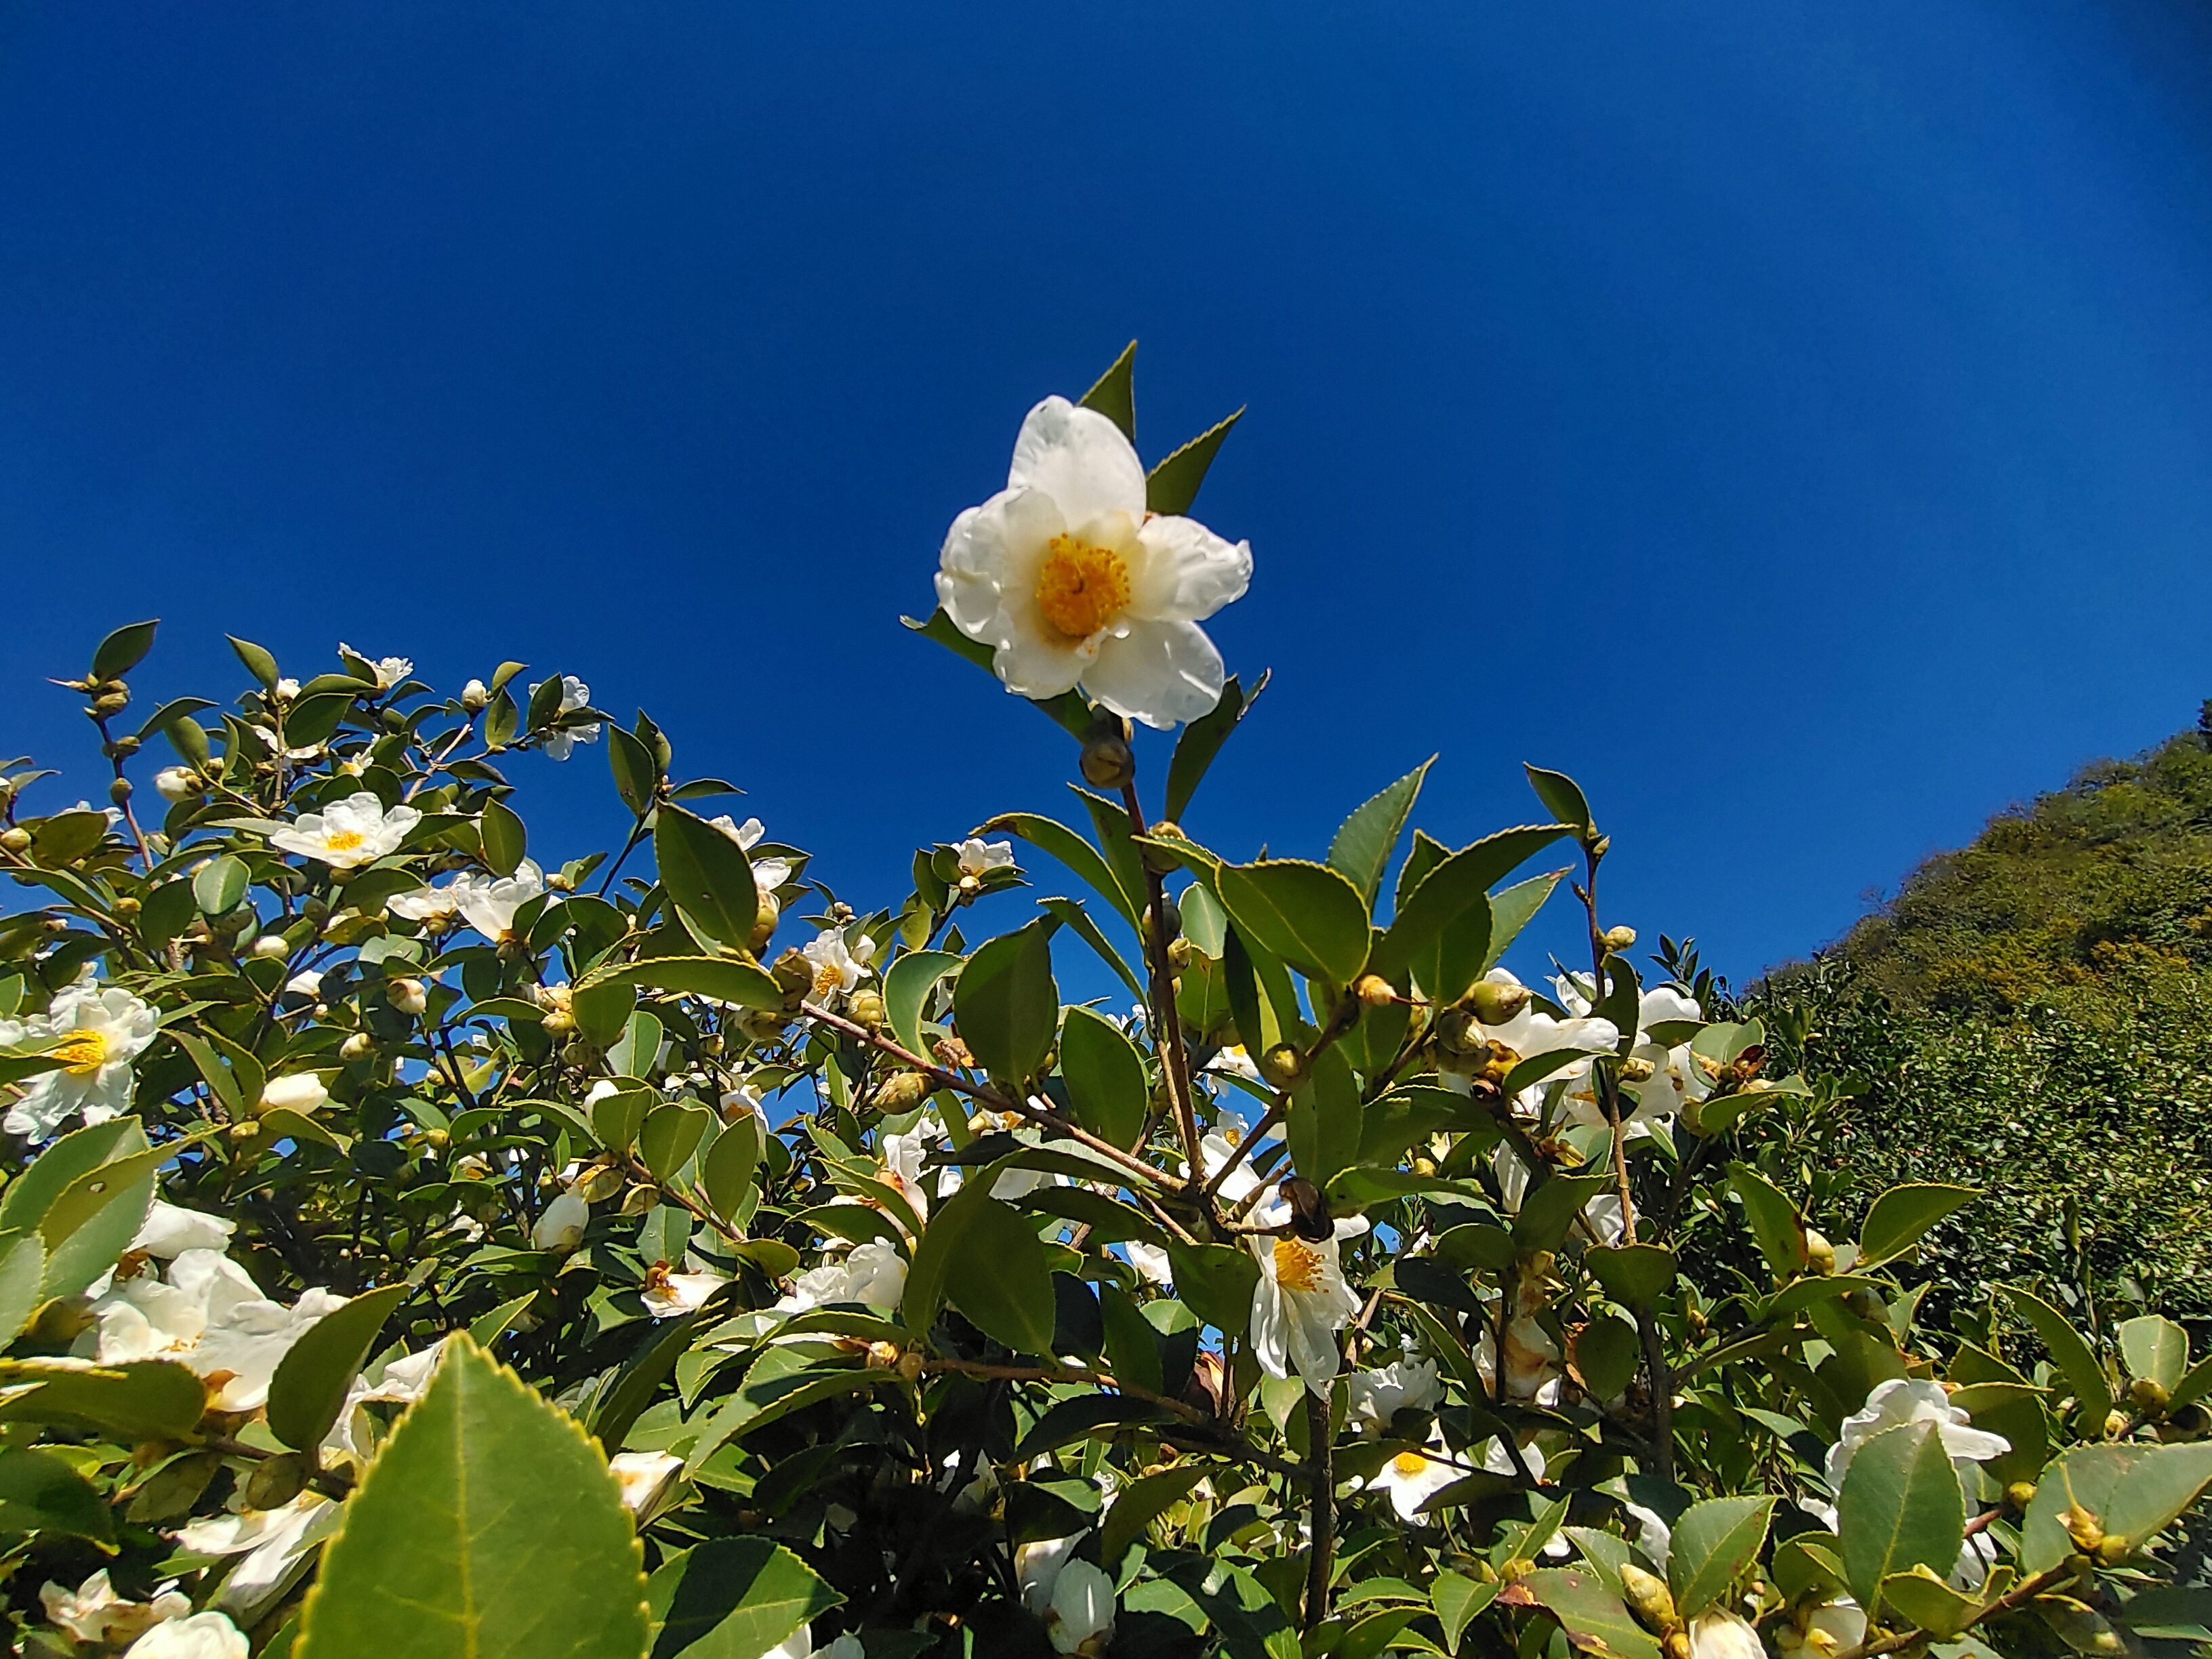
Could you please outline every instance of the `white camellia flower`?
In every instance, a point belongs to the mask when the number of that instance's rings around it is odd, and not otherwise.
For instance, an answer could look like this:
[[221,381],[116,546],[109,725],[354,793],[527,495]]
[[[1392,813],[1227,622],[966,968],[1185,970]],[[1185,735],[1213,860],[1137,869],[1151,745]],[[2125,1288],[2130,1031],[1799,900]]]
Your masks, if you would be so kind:
[[223,1612],[210,1611],[166,1620],[151,1627],[127,1650],[128,1659],[248,1659],[250,1649],[247,1638]]
[[74,1112],[91,1125],[112,1119],[130,1109],[135,1078],[131,1063],[159,1032],[159,1016],[151,1006],[120,987],[103,987],[87,975],[55,993],[45,1014],[21,1021],[0,1019],[0,1047],[33,1042],[58,1042],[51,1057],[62,1060],[61,1069],[40,1073],[22,1083],[23,1092],[0,1121],[6,1132],[35,1139],[47,1139]]
[[1861,1411],[1843,1420],[1838,1442],[1826,1454],[1826,1474],[1831,1490],[1839,1494],[1857,1449],[1878,1433],[1905,1425],[1925,1421],[1937,1424],[1943,1449],[1952,1460],[1969,1500],[1974,1497],[1974,1464],[2009,1452],[2011,1444],[2004,1437],[1972,1427],[1969,1413],[1953,1406],[1940,1382],[1899,1378],[1876,1384]]
[[204,1378],[224,1377],[209,1404],[224,1412],[250,1412],[264,1405],[272,1373],[293,1345],[322,1316],[344,1305],[348,1299],[319,1288],[309,1288],[289,1309],[266,1297],[246,1272],[215,1249],[182,1250],[170,1265],[166,1283],[145,1274],[115,1285],[90,1305],[96,1326],[78,1340],[103,1365],[157,1358],[174,1359]]
[[1010,842],[988,842],[978,837],[971,837],[958,844],[957,850],[958,869],[963,875],[981,878],[995,870],[1012,867],[1016,862],[1013,849]]
[[1070,1537],[1035,1541],[1018,1547],[1014,1559],[1024,1605],[1043,1622],[1056,1653],[1091,1656],[1103,1653],[1111,1639],[1115,1605],[1112,1579],[1098,1567],[1073,1555],[1075,1549],[1089,1534],[1087,1530]]
[[[311,1565],[316,1547],[337,1530],[343,1506],[311,1490],[274,1510],[239,1511],[189,1522],[176,1534],[179,1546],[194,1553],[216,1556],[242,1555],[246,1558],[228,1574],[213,1601],[219,1613],[199,1616],[221,1618],[227,1614],[251,1626],[286,1593]],[[185,1649],[179,1652],[199,1659],[202,1650]],[[206,1653],[231,1653],[231,1649],[207,1649]],[[242,1639],[235,1651],[241,1659],[246,1651]],[[156,1630],[189,1623],[183,1620]],[[133,1652],[144,1651],[143,1640]],[[243,1503],[242,1492],[232,1501]]]
[[420,821],[420,812],[404,805],[386,809],[375,793],[364,789],[317,812],[303,813],[294,823],[269,832],[270,844],[283,851],[313,858],[339,869],[356,868],[393,853]]
[[1347,1376],[1348,1420],[1360,1434],[1371,1438],[1389,1428],[1396,1413],[1403,1409],[1430,1411],[1443,1397],[1443,1386],[1437,1364],[1431,1360],[1417,1360],[1409,1351],[1400,1359],[1371,1370],[1354,1372]]
[[374,1402],[411,1405],[427,1392],[444,1350],[446,1339],[441,1338],[420,1352],[394,1359],[384,1366],[374,1382],[365,1375],[356,1377],[337,1420],[323,1443],[325,1450],[346,1453],[365,1461],[375,1439],[372,1420],[362,1408]]
[[413,672],[414,665],[411,659],[395,656],[387,657],[379,659],[370,659],[341,641],[339,648],[342,653],[368,662],[375,673],[377,687],[380,690],[390,690],[407,678]]
[[956,518],[944,544],[936,582],[939,601],[960,631],[994,647],[994,669],[1011,692],[1033,698],[1052,697],[1078,686],[1119,714],[1164,729],[1206,713],[1218,702],[1225,676],[1220,654],[1197,623],[1245,593],[1252,569],[1249,544],[1230,544],[1192,520],[1147,513],[1145,471],[1130,441],[1108,416],[1051,396],[1028,414],[1017,441],[1006,490]]
[[191,799],[199,792],[200,783],[198,775],[191,768],[180,764],[161,769],[155,775],[154,783],[156,790],[164,799],[174,803]]
[[172,1588],[158,1593],[150,1602],[140,1603],[118,1595],[112,1589],[107,1569],[98,1570],[74,1592],[60,1583],[47,1582],[39,1594],[48,1620],[80,1643],[118,1645],[132,1641],[155,1625],[191,1613],[191,1600]]
[[[793,866],[791,860],[781,858],[765,858],[750,860],[756,883],[760,908],[772,927],[781,906],[774,891],[790,880]],[[762,840],[765,830],[759,817],[750,817],[739,824],[726,813],[708,821],[710,824],[748,852]]]
[[520,861],[512,875],[502,878],[473,871],[455,878],[450,886],[454,903],[470,926],[495,944],[511,938],[515,915],[526,904],[545,892],[543,872],[538,863],[526,858]]
[[[1336,1220],[1331,1238],[1313,1242],[1289,1234],[1251,1237],[1249,1242],[1261,1271],[1252,1300],[1251,1336],[1255,1355],[1268,1375],[1285,1379],[1295,1370],[1312,1393],[1325,1397],[1341,1363],[1335,1336],[1359,1310],[1359,1299],[1343,1278],[1339,1253],[1341,1241],[1368,1231],[1364,1217]],[[1288,1220],[1288,1206],[1279,1201],[1262,1206],[1256,1218],[1267,1226],[1281,1224]]]
[[906,1200],[920,1220],[926,1222],[930,1212],[931,1197],[925,1182],[923,1164],[936,1139],[942,1134],[942,1127],[926,1116],[909,1133],[885,1134],[881,1140],[883,1167],[879,1179]]
[[309,1071],[276,1077],[266,1082],[258,1101],[262,1110],[285,1109],[309,1115],[328,1102],[329,1091],[319,1075]]
[[538,1218],[532,1231],[532,1243],[537,1249],[565,1253],[574,1251],[581,1243],[589,1218],[589,1205],[580,1194],[571,1188],[555,1198]]
[[220,1252],[226,1249],[237,1225],[237,1222],[176,1206],[156,1198],[153,1202],[146,1220],[127,1249],[163,1260],[173,1260],[191,1249],[204,1249]]
[[764,1131],[769,1127],[768,1115],[764,1102],[758,1090],[750,1085],[738,1084],[722,1094],[719,1099],[720,1115],[726,1124],[732,1121],[742,1112],[750,1111],[758,1118]]
[[642,1521],[672,1491],[684,1468],[684,1459],[662,1451],[620,1452],[609,1459],[609,1468],[619,1486],[623,1505]]
[[312,998],[319,998],[324,974],[323,970],[307,969],[296,974],[286,981],[283,990],[288,993]]
[[641,1289],[641,1299],[647,1312],[654,1318],[672,1318],[692,1312],[703,1305],[713,1294],[731,1281],[727,1275],[702,1268],[690,1272],[672,1272],[663,1262],[648,1267]]
[[1237,1044],[1221,1048],[1206,1064],[1204,1069],[1221,1075],[1236,1077],[1255,1085],[1262,1082],[1258,1068],[1243,1044]]
[[1433,1432],[1426,1449],[1405,1449],[1389,1460],[1375,1476],[1370,1485],[1387,1493],[1400,1519],[1409,1522],[1419,1520],[1423,1508],[1435,1494],[1460,1478],[1466,1472],[1444,1459],[1448,1454],[1440,1429]]
[[875,1239],[855,1246],[842,1261],[827,1261],[799,1277],[793,1291],[776,1303],[775,1310],[792,1315],[820,1306],[860,1303],[882,1309],[896,1308],[903,1293],[908,1265],[887,1240]]
[[762,820],[756,817],[750,817],[740,824],[729,815],[724,813],[708,820],[709,823],[748,852],[763,839],[765,832]]
[[[557,728],[548,732],[541,742],[544,752],[555,761],[566,761],[576,745],[595,743],[602,734],[602,724],[595,722],[581,726]],[[589,686],[573,676],[561,676],[562,694],[558,713],[570,714],[588,707],[590,700]],[[533,698],[538,687],[533,684],[530,689]]]
[[1754,1627],[1738,1614],[1716,1608],[1696,1615],[1689,1622],[1687,1633],[1691,1659],[1766,1659],[1766,1650]]
[[427,886],[393,896],[386,902],[386,909],[392,915],[408,921],[424,922],[453,916],[459,910],[459,895],[454,883],[441,886]]
[[802,948],[802,955],[814,968],[813,997],[830,1001],[856,988],[860,980],[872,970],[867,966],[873,953],[875,942],[863,935],[856,949],[848,947],[842,930],[825,929]]
[[1132,1239],[1124,1244],[1131,1265],[1145,1282],[1164,1288],[1172,1285],[1172,1267],[1166,1249]]

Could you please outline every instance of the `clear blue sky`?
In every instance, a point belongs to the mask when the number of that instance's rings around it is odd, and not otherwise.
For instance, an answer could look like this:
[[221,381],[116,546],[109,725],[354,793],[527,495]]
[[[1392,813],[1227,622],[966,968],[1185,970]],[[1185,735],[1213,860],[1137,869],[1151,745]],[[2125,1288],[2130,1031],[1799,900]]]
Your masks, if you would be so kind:
[[[2212,680],[2212,27],[2190,6],[2085,3],[882,6],[21,3],[0,9],[0,747],[91,771],[68,697],[45,686],[116,622],[163,617],[149,696],[235,682],[222,631],[247,634],[313,672],[339,636],[453,684],[509,655],[586,678],[605,707],[653,710],[690,772],[727,775],[859,902],[896,900],[910,848],[1003,807],[1054,809],[1071,755],[1044,723],[895,623],[922,611],[946,522],[999,485],[1022,411],[1048,391],[1078,395],[1130,335],[1140,336],[1139,440],[1149,458],[1247,403],[1197,514],[1255,550],[1253,591],[1214,627],[1232,667],[1278,678],[1189,825],[1225,852],[1319,852],[1343,811],[1433,750],[1443,752],[1420,821],[1452,842],[1530,816],[1522,758],[1577,774],[1617,841],[1612,920],[1698,934],[1739,975],[1832,939],[1913,862],[2098,753],[2131,751],[2189,722]],[[514,769],[544,851],[573,853],[615,821],[602,748]]]

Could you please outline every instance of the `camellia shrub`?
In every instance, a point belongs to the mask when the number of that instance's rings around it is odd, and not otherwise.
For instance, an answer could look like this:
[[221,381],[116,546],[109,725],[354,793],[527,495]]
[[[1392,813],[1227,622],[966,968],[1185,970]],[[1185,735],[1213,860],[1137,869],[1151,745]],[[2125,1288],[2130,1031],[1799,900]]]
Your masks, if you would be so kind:
[[[575,678],[507,665],[441,698],[393,658],[293,681],[264,649],[234,641],[251,685],[227,702],[185,697],[139,718],[127,684],[155,629],[120,628],[75,680],[112,764],[112,805],[39,811],[44,774],[9,769],[0,863],[29,902],[0,925],[0,1080],[9,1149],[0,1199],[0,1532],[19,1651],[188,1659],[628,1659],[1034,1656],[1618,1655],[1620,1659],[2134,1651],[2207,1639],[2212,1606],[2174,1567],[2180,1525],[2212,1473],[2211,1368],[2165,1318],[2070,1319],[2032,1285],[2004,1291],[2006,1321],[1923,1322],[1923,1237],[1975,1198],[1963,1185],[1900,1185],[1832,1242],[1807,1155],[1838,1107],[1833,1086],[1775,1074],[1759,1024],[1717,1018],[1607,913],[1599,889],[1609,843],[1572,781],[1534,767],[1534,823],[1415,830],[1420,772],[1361,805],[1318,860],[1218,853],[1176,827],[1260,690],[1230,675],[1200,624],[1245,591],[1252,558],[1188,515],[1228,422],[1143,469],[1125,356],[1079,404],[1048,398],[1022,423],[1006,488],[951,526],[924,636],[969,657],[1048,714],[1082,781],[1065,818],[1009,811],[919,851],[908,892],[848,902],[797,845],[708,809],[728,785],[686,776],[651,720],[617,725]],[[633,825],[620,848],[557,863],[534,854],[510,771],[603,753]],[[1499,963],[1543,904],[1575,906],[1589,954],[1529,984]],[[1139,776],[1128,722],[1182,729],[1163,777]],[[1030,917],[988,936],[975,905]]]

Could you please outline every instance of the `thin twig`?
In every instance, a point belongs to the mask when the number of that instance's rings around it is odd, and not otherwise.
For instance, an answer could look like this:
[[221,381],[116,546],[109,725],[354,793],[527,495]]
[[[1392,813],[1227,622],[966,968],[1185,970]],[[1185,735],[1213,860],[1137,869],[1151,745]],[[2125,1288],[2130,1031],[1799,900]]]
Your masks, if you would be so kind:
[[[1146,878],[1152,937],[1141,940],[1149,970],[1154,1041],[1164,1058],[1172,1106],[1176,1113],[1193,1182],[1201,1180],[1203,1171],[1188,1059],[1175,1000],[1173,968],[1168,958],[1164,880],[1146,859],[1140,859]],[[1132,835],[1141,837],[1149,832],[1133,775],[1122,786],[1123,801]],[[1210,1192],[1203,1207],[1211,1210]]]
[[1335,1527],[1330,1396],[1328,1393],[1316,1394],[1310,1388],[1304,1389],[1310,1443],[1308,1473],[1310,1535],[1303,1626],[1309,1632],[1316,1629],[1328,1616],[1329,1588],[1333,1576]]

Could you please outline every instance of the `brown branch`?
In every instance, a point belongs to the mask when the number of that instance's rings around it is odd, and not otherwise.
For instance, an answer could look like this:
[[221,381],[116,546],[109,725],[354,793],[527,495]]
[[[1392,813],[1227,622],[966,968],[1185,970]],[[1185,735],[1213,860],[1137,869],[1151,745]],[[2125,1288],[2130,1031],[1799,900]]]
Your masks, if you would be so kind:
[[1314,1631],[1328,1618],[1329,1589],[1333,1574],[1335,1537],[1331,1410],[1330,1395],[1316,1393],[1309,1387],[1304,1390],[1310,1446],[1308,1471],[1310,1534],[1303,1625],[1305,1631]]
[[[1172,1107],[1176,1114],[1193,1183],[1202,1178],[1202,1165],[1188,1054],[1175,1001],[1173,969],[1168,959],[1164,879],[1146,859],[1140,858],[1146,878],[1152,938],[1141,940],[1148,966],[1155,1044],[1164,1058]],[[1144,836],[1148,830],[1133,775],[1122,786],[1123,802],[1132,836]],[[1211,1211],[1210,1193],[1201,1207]]]

